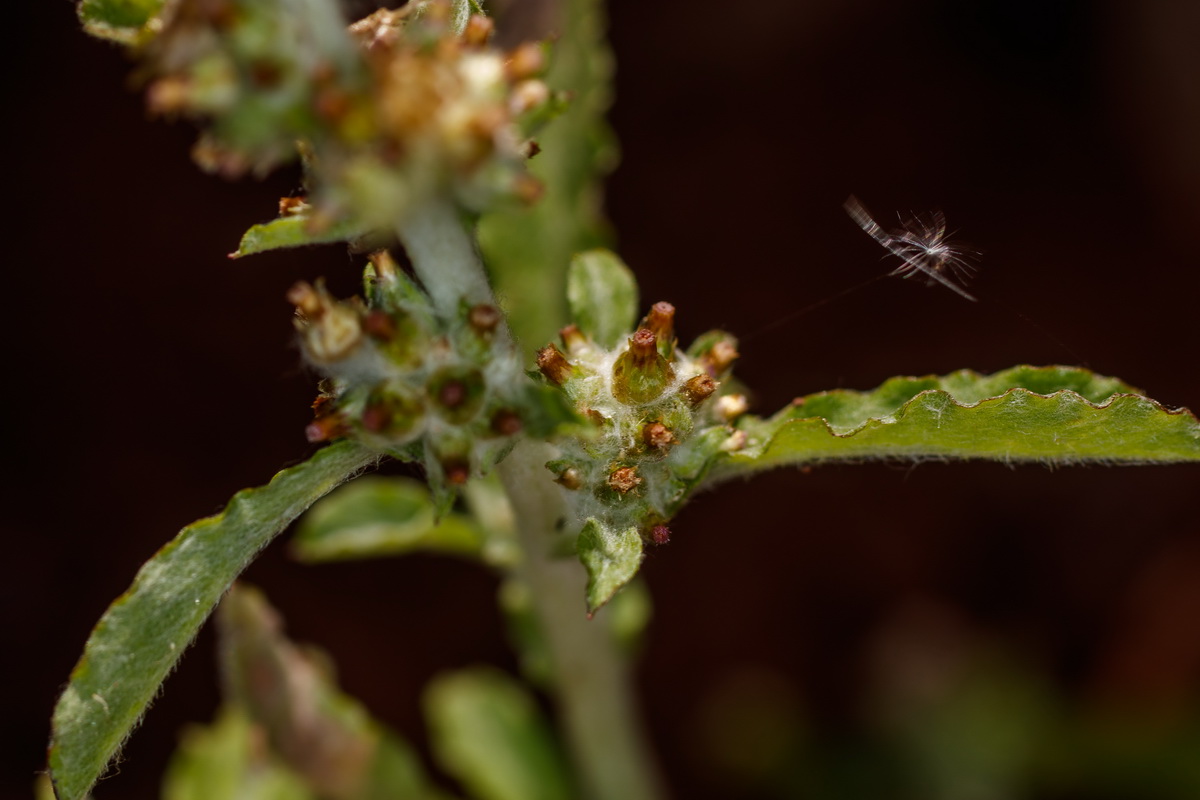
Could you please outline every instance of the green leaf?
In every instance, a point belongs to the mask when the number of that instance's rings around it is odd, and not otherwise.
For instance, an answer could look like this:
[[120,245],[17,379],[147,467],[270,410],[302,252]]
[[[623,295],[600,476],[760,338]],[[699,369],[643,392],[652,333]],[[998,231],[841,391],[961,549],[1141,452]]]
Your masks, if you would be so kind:
[[477,668],[441,675],[430,684],[424,698],[425,713],[430,723],[434,753],[442,767],[466,786],[472,795],[480,800],[566,800],[577,795],[572,791],[565,761],[544,721],[534,700],[524,688],[510,677],[494,669]]
[[481,557],[486,536],[469,517],[454,513],[445,514],[439,522],[435,521],[435,510],[428,488],[418,481],[404,478],[369,477],[354,481],[315,505],[303,519],[291,544],[292,553],[302,561],[317,562],[396,555],[417,551],[432,551],[464,556]]
[[542,198],[530,207],[499,210],[483,215],[478,228],[479,242],[515,336],[528,353],[546,343],[567,321],[564,300],[566,271],[570,258],[580,251],[611,244],[612,235],[603,214],[602,177],[614,168],[618,159],[615,139],[604,118],[612,99],[613,60],[606,38],[603,0],[574,0],[557,5],[563,15],[545,81],[554,93],[570,93],[570,102],[564,113],[551,120],[535,137],[542,151],[529,162],[529,172],[545,186]]
[[1075,368],[1022,366],[987,376],[964,370],[943,377],[893,378],[872,392],[830,391],[803,397],[770,419],[742,418],[737,427],[747,434],[746,447],[725,457],[710,477],[716,479],[785,464],[800,464],[842,459],[895,458],[983,458],[1004,461],[1143,463],[1200,460],[1200,422],[1186,409],[1169,410],[1120,381]]
[[580,329],[605,348],[616,347],[623,335],[628,335],[636,322],[638,297],[634,275],[616,255],[606,250],[592,250],[578,255],[572,259],[568,273],[567,295],[573,319]]
[[371,718],[361,704],[337,688],[330,659],[314,647],[301,648],[283,634],[281,616],[256,589],[236,583],[221,604],[217,616],[220,652],[228,700],[245,709],[251,720],[261,728],[272,751],[319,797],[346,800],[382,800],[394,798],[409,800],[433,800],[444,795],[431,785],[412,747]]
[[192,725],[183,731],[181,742],[168,767],[164,778],[162,800],[315,800],[315,796],[300,779],[262,747],[261,734],[242,709],[228,704],[222,708],[213,724],[208,726]]
[[242,237],[237,250],[228,256],[232,259],[272,250],[355,240],[364,237],[371,231],[358,220],[337,222],[314,230],[310,219],[305,215],[299,214],[280,218],[250,227]]
[[584,524],[577,540],[577,549],[579,557],[588,574],[586,596],[589,617],[609,601],[617,592],[635,576],[643,559],[643,541],[637,529],[633,527],[617,531],[590,517]]
[[60,800],[76,800],[84,796],[106,767],[218,600],[255,555],[313,502],[379,457],[375,453],[354,443],[341,442],[322,449],[304,463],[278,473],[267,486],[236,493],[222,513],[188,525],[141,568],[130,588],[110,606],[92,633],[56,707],[52,722],[50,768]]
[[96,37],[128,45],[138,43],[149,31],[148,25],[158,15],[165,5],[166,0],[80,0],[77,6],[77,13],[86,33]]

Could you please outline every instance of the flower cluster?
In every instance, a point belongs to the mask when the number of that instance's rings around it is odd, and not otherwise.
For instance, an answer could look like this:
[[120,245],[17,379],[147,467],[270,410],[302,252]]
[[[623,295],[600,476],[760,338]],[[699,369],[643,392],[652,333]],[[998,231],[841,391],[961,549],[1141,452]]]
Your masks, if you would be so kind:
[[719,454],[741,448],[745,436],[733,428],[732,423],[748,406],[729,375],[737,354],[734,337],[717,330],[699,337],[687,351],[679,349],[674,333],[674,307],[667,302],[656,303],[624,345],[608,351],[573,325],[561,331],[562,349],[552,343],[538,352],[538,367],[548,382],[561,388],[578,412],[593,424],[593,435],[560,442],[561,457],[547,464],[566,493],[568,502],[580,520],[593,519],[612,532],[636,528],[642,538],[660,544],[669,539],[667,524]]
[[314,405],[314,419],[306,431],[311,442],[350,436],[403,460],[423,462],[434,490],[457,486],[486,471],[503,456],[523,429],[542,436],[575,417],[556,393],[527,381],[501,330],[501,313],[490,304],[462,305],[452,320],[437,317],[426,295],[404,274],[385,250],[372,255],[365,273],[365,300],[335,301],[321,285],[295,284],[288,296],[297,309],[296,325],[306,359],[326,376]]
[[533,200],[541,188],[524,170],[524,162],[537,151],[527,132],[552,107],[550,92],[538,78],[544,62],[541,45],[527,44],[505,53],[489,45],[493,24],[483,15],[470,16],[457,31],[449,0],[413,1],[396,11],[380,10],[345,29],[338,20],[321,18],[338,13],[334,4],[310,3],[303,15],[289,8],[300,0],[187,0],[169,5],[161,21],[161,32],[147,45],[152,81],[147,95],[153,112],[180,114],[211,120],[193,153],[205,168],[231,176],[267,170],[301,152],[306,169],[312,227],[353,219],[368,229],[392,230],[398,219],[432,195],[450,196],[467,209],[481,210],[502,197]]

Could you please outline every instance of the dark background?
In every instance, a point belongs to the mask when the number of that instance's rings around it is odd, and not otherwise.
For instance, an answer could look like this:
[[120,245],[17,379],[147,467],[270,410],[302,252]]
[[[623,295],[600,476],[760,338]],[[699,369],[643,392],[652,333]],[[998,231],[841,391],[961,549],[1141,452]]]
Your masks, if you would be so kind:
[[[840,209],[851,192],[879,215],[938,207],[984,257],[972,302],[914,282],[883,280],[746,340],[738,369],[765,413],[801,394],[833,387],[869,389],[891,375],[999,369],[1018,363],[1081,363],[1132,382],[1168,406],[1200,406],[1196,316],[1200,279],[1200,5],[1169,2],[766,1],[753,4],[616,0],[610,10],[619,69],[613,117],[624,159],[609,184],[608,208],[646,301],[673,301],[683,341],[715,325],[745,335],[885,270],[880,251]],[[1061,469],[932,463],[915,467],[875,464],[772,473],[695,499],[644,566],[656,613],[638,673],[650,729],[676,797],[942,797],[903,789],[932,720],[955,716],[975,680],[993,681],[994,709],[971,724],[983,750],[1029,692],[1062,746],[1116,729],[1120,752],[1162,753],[1197,729],[1200,706],[1200,540],[1195,507],[1200,466]],[[147,119],[121,51],[78,33],[71,2],[41,0],[10,26],[5,66],[7,442],[3,596],[6,681],[3,797],[27,796],[41,764],[52,704],[94,622],[146,559],[180,527],[312,452],[302,436],[315,380],[300,367],[283,292],[295,279],[328,275],[336,289],[352,292],[355,269],[337,248],[232,262],[223,258],[249,224],[272,217],[276,199],[297,187],[294,172],[232,184],[200,173],[187,158],[194,130]],[[493,600],[496,582],[473,565],[429,557],[318,567],[294,565],[276,545],[247,573],[288,616],[291,634],[332,651],[345,688],[413,740],[422,739],[418,690],[436,671],[484,661],[513,669]],[[100,786],[99,797],[151,798],[182,723],[209,720],[217,702],[210,631],[205,630],[130,743],[118,776]],[[1157,770],[1162,788],[1105,779],[1112,756],[1094,764],[1022,773],[945,796],[1106,799],[1178,796],[1170,765]]]

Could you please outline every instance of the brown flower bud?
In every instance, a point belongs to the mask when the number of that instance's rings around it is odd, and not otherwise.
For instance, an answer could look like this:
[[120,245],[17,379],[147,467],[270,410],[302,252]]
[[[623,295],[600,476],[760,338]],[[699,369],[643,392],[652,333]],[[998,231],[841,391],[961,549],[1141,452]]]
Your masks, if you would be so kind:
[[715,392],[718,386],[717,382],[707,374],[702,373],[691,378],[681,387],[680,392],[692,407],[696,407]]
[[571,364],[564,355],[552,342],[537,352],[537,364],[539,369],[546,378],[556,385],[560,386],[570,379],[572,372]]
[[490,18],[480,14],[473,14],[469,18],[462,36],[465,43],[476,48],[485,45],[491,37],[494,31],[494,24]]
[[468,463],[464,460],[454,458],[443,461],[441,465],[444,473],[447,484],[454,486],[460,486],[466,484],[470,476],[470,468]]
[[431,376],[426,387],[427,396],[434,398],[435,403],[434,410],[445,419],[455,424],[463,424],[471,420],[480,410],[486,391],[485,379],[478,370],[461,367],[442,367]]
[[505,409],[501,409],[494,414],[490,422],[490,429],[497,434],[505,436],[513,436],[519,433],[523,429],[523,424],[518,414],[511,410]]
[[348,433],[348,429],[343,418],[340,414],[327,414],[315,420],[305,427],[306,440],[311,443],[324,442],[344,436]]
[[278,210],[281,217],[292,216],[307,212],[311,207],[307,204],[307,197],[302,196],[298,197],[284,197],[279,200]]
[[481,303],[470,308],[467,319],[470,326],[478,333],[482,335],[491,334],[499,325],[501,318],[500,312],[492,305],[485,303]]
[[363,320],[363,328],[368,335],[375,339],[382,341],[388,341],[394,338],[397,328],[394,320],[389,313],[376,309],[369,312]]
[[400,269],[390,252],[386,250],[379,250],[368,255],[368,261],[372,264],[375,269],[376,275],[380,278],[394,278],[400,271]]
[[574,467],[568,467],[555,479],[557,483],[570,490],[577,490],[583,486],[583,477],[581,471]]
[[627,493],[643,482],[637,474],[636,467],[623,467],[615,470],[609,475],[607,482],[610,488],[622,494]]
[[171,115],[185,110],[190,100],[190,85],[185,79],[177,77],[166,77],[153,82],[147,90],[147,104],[150,114]]
[[654,332],[660,353],[669,358],[673,358],[675,342],[673,322],[675,314],[675,307],[666,301],[655,303],[642,321],[641,326]]
[[648,447],[656,449],[663,449],[675,442],[675,438],[671,431],[665,425],[660,422],[653,422],[645,426],[642,431],[642,436],[643,440]]
[[543,81],[536,79],[522,80],[513,89],[509,97],[509,112],[514,116],[518,116],[532,110],[540,107],[547,103],[550,97],[549,89]]
[[559,335],[568,353],[576,354],[587,346],[588,341],[586,335],[574,324],[569,324],[560,330]]
[[716,341],[709,350],[700,356],[700,360],[705,366],[710,375],[715,376],[720,375],[727,371],[732,364],[739,356],[736,346],[736,340],[730,337]]
[[529,42],[521,45],[513,51],[505,65],[505,75],[511,81],[516,82],[530,78],[542,71],[545,65],[542,47],[536,43]]

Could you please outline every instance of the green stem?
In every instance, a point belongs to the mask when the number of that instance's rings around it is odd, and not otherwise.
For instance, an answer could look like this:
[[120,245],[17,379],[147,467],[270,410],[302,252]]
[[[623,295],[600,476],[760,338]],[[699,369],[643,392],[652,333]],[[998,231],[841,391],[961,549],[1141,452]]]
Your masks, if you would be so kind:
[[535,611],[550,651],[561,720],[587,800],[653,800],[664,795],[635,709],[628,665],[604,619],[587,620],[584,610],[586,575],[578,560],[550,556],[550,547],[561,535],[558,528],[568,514],[558,489],[544,465],[554,454],[546,443],[524,441],[497,467],[513,507],[523,559],[516,573],[531,589]]
[[[567,514],[561,495],[544,465],[552,456],[549,444],[523,440],[497,468],[515,514],[522,557],[515,572],[530,588],[536,614],[551,654],[556,695],[562,724],[586,800],[655,800],[663,795],[635,709],[628,664],[604,620],[587,620],[585,613],[586,574],[578,560],[551,557],[549,551]],[[452,203],[447,199],[417,208],[397,228],[415,271],[442,316],[454,317],[463,299],[470,303],[495,303],[481,260]]]

